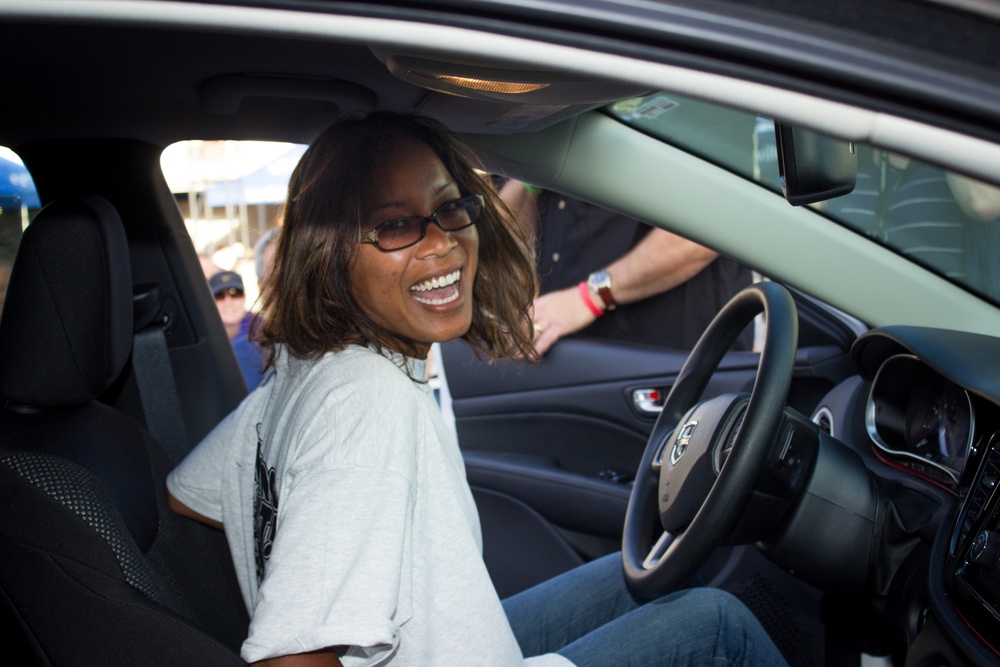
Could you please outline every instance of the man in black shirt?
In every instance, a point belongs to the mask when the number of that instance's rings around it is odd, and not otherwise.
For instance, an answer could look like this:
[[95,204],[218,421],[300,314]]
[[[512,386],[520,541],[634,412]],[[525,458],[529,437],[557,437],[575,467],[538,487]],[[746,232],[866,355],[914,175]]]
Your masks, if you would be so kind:
[[[501,188],[501,196],[521,220],[534,226],[538,248],[538,266],[542,295],[535,301],[536,347],[542,354],[561,337],[572,335],[636,343],[681,350],[690,350],[716,313],[741,289],[751,283],[750,270],[709,249],[674,234],[580,200],[535,188],[511,179]],[[737,342],[736,349],[750,349],[753,331],[746,330]]]

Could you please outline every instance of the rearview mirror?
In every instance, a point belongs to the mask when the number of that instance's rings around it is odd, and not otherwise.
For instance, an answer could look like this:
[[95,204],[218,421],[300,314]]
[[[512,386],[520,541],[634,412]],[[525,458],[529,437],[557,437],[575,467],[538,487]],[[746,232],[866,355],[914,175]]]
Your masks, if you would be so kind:
[[848,194],[855,188],[857,173],[857,156],[853,142],[837,140],[806,129],[788,126],[776,121],[775,126],[779,174],[786,199],[794,206],[815,203]]

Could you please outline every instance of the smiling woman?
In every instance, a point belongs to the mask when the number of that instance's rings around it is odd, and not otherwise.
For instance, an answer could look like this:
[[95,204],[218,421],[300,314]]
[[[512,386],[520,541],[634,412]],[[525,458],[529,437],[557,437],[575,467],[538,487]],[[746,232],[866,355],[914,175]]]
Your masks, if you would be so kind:
[[[335,123],[312,144],[293,175],[274,267],[264,287],[263,335],[274,373],[192,452],[168,478],[172,507],[182,514],[225,528],[251,621],[241,654],[248,662],[270,665],[519,665],[574,665],[608,664],[623,651],[641,663],[704,664],[723,658],[732,664],[784,664],[780,654],[750,612],[727,593],[707,588],[678,592],[645,605],[627,590],[618,557],[603,558],[501,603],[482,559],[481,527],[457,443],[448,431],[426,381],[426,360],[431,344],[460,338],[492,358],[529,357],[532,340],[528,311],[536,289],[529,248],[490,185],[463,156],[451,135],[434,122],[415,117],[381,114]],[[569,602],[583,593],[595,598],[587,614]],[[692,632],[649,633],[650,623],[665,628],[691,627]]]
[[[275,372],[171,474],[169,487],[180,512],[224,524],[252,621],[242,657],[252,662],[297,655],[322,665],[395,653],[392,663],[409,664],[429,654],[434,664],[470,663],[483,651],[507,662],[520,656],[481,559],[480,529],[456,444],[449,438],[426,381],[426,358],[430,343],[462,338],[493,358],[523,355],[531,346],[527,309],[535,290],[531,259],[487,181],[477,174],[446,132],[432,121],[395,115],[377,115],[337,122],[312,144],[293,175],[274,266],[264,286],[262,339]],[[333,506],[344,511],[336,523],[320,516]],[[462,609],[480,603],[484,613],[468,619]],[[347,572],[357,562],[368,562],[367,573]],[[451,599],[443,613],[430,613],[430,606]],[[490,248],[492,260],[479,262],[482,248]]]

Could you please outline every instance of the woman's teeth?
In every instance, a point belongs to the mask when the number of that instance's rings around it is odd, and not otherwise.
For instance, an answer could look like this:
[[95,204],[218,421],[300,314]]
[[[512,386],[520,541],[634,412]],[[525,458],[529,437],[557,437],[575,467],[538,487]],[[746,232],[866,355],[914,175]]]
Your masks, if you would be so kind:
[[457,270],[447,275],[440,277],[436,277],[413,286],[410,289],[413,296],[419,302],[430,305],[441,305],[449,303],[457,299],[460,294],[458,289],[453,287],[449,292],[447,296],[438,297],[438,295],[420,295],[420,293],[425,293],[450,287],[456,283],[461,277],[461,271]]

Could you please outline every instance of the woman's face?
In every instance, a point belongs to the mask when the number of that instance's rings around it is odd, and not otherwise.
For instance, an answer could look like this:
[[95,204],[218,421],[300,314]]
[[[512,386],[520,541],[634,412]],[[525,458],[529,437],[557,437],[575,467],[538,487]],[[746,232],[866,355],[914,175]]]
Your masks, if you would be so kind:
[[[351,268],[353,294],[367,315],[381,326],[414,342],[418,349],[418,356],[425,358],[432,342],[444,342],[464,335],[471,325],[473,308],[472,292],[477,266],[479,240],[476,225],[454,232],[446,232],[431,222],[423,239],[416,244],[400,250],[386,252],[369,243],[361,244],[354,256]],[[385,163],[379,177],[385,179],[383,183],[376,183],[374,200],[370,204],[362,233],[392,219],[410,216],[430,216],[443,204],[462,196],[458,186],[435,153],[425,143],[408,141],[386,154]],[[438,286],[431,284],[436,278]]]

